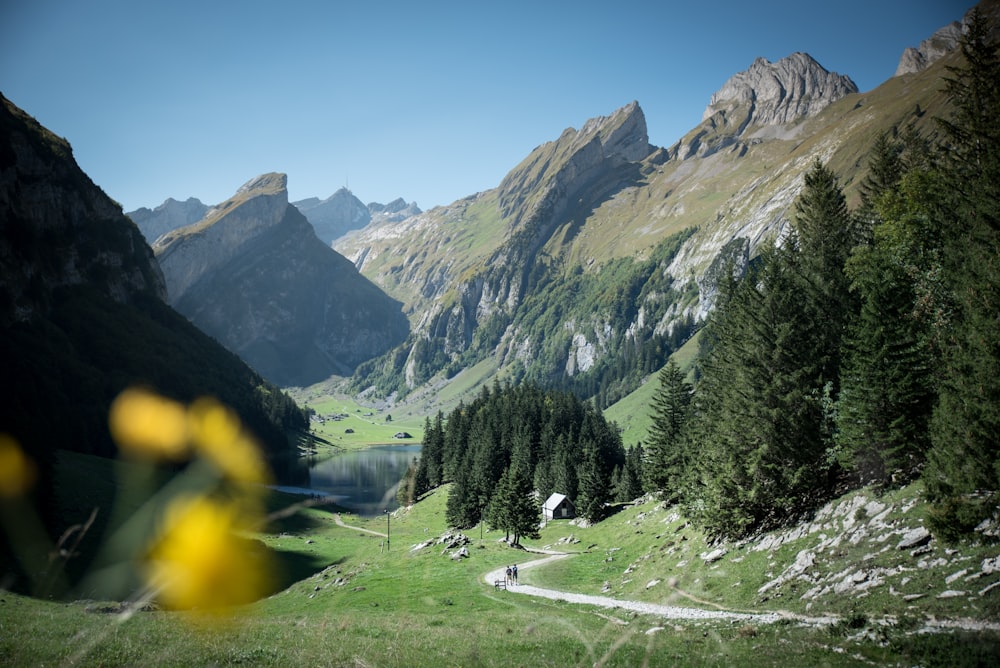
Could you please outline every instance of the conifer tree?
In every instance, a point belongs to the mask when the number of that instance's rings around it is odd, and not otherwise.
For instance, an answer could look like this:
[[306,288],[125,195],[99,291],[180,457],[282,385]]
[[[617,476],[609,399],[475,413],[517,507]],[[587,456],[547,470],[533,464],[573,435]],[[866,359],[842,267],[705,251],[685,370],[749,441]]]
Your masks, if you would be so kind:
[[765,249],[754,269],[738,283],[724,283],[725,293],[708,326],[712,344],[695,399],[693,432],[698,454],[692,478],[686,482],[683,501],[689,515],[715,535],[741,536],[761,528],[773,526],[825,498],[826,478],[822,395],[824,350],[819,349],[822,338],[816,333],[821,321],[817,305],[803,285],[803,271],[795,248]]
[[940,339],[945,345],[939,400],[932,422],[932,448],[924,478],[930,499],[938,505],[937,527],[960,531],[970,528],[990,512],[995,512],[1000,486],[1000,56],[987,19],[975,9],[969,27],[960,44],[965,64],[951,69],[946,90],[955,111],[950,120],[941,122],[946,134],[940,226],[944,234],[943,275],[955,298],[955,314]]
[[659,387],[652,401],[652,424],[650,428],[648,446],[645,450],[646,456],[643,467],[643,481],[645,490],[659,492],[667,500],[674,500],[680,491],[682,478],[689,463],[689,454],[686,449],[683,431],[689,415],[692,389],[674,360],[670,359],[658,374]]
[[933,381],[937,363],[931,344],[931,320],[925,311],[928,305],[940,300],[933,293],[933,276],[940,270],[939,245],[929,224],[930,196],[934,192],[928,172],[914,169],[881,191],[870,190],[872,219],[880,221],[873,230],[871,242],[857,248],[847,268],[862,306],[846,341],[837,414],[837,451],[841,462],[863,484],[901,484],[912,480],[921,469],[929,443],[928,423],[936,398]]

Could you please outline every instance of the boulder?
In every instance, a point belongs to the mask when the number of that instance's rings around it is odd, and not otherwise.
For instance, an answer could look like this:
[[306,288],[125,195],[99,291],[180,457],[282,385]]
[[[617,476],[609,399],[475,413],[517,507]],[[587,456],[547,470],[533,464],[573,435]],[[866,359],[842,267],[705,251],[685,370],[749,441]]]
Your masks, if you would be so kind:
[[919,547],[929,542],[932,538],[931,534],[925,527],[919,527],[908,531],[904,534],[902,539],[897,545],[897,549],[902,550],[910,549]]

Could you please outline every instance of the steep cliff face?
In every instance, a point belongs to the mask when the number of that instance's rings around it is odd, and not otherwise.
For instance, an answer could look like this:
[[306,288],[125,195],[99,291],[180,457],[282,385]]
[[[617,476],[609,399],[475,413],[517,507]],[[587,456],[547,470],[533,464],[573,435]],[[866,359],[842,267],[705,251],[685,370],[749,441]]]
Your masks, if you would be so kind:
[[758,57],[748,69],[732,76],[711,98],[703,114],[702,123],[669,150],[674,159],[705,158],[725,149],[739,153],[745,152],[747,145],[756,139],[779,136],[792,132],[782,127],[816,115],[833,103],[858,90],[856,84],[847,76],[829,72],[806,53],[795,53],[774,63]]
[[572,388],[586,396],[611,397],[658,363],[714,308],[721,272],[730,266],[739,271],[766,245],[780,243],[794,223],[794,202],[801,191],[803,174],[819,159],[842,178],[850,199],[863,176],[872,139],[878,131],[904,127],[931,128],[934,116],[947,114],[939,83],[950,55],[907,80],[893,79],[863,95],[848,77],[829,72],[806,54],[795,54],[774,64],[758,58],[748,70],[731,77],[709,102],[704,120],[673,147],[661,150],[648,144],[645,117],[635,102],[536,148],[494,188],[394,225],[370,226],[344,238],[338,246],[369,277],[405,303],[415,334],[370,377],[357,379],[390,391],[414,389],[443,371],[445,378],[463,366],[488,359],[507,376]]
[[194,223],[202,219],[211,207],[192,197],[182,202],[169,197],[160,205],[153,209],[143,207],[126,214],[138,227],[148,242],[152,244],[162,235],[174,230]]
[[154,248],[167,281],[169,301],[192,321],[243,358],[267,378],[281,385],[307,385],[337,374],[350,374],[356,365],[399,344],[407,336],[408,324],[399,304],[358,273],[354,265],[319,240],[307,219],[287,201],[286,178],[284,174],[266,174],[243,185],[234,197],[210,211],[204,220],[161,238]]
[[117,451],[108,431],[108,410],[112,400],[128,385],[143,384],[185,402],[208,394],[233,407],[270,453],[284,452],[290,447],[285,430],[307,428],[306,416],[296,413],[290,400],[280,402],[275,388],[164,302],[167,287],[153,253],[134,223],[76,164],[69,145],[0,95],[0,366],[10,399],[0,402],[0,430],[16,438],[43,470],[52,462],[55,448],[111,456]]
[[27,320],[46,313],[53,291],[65,286],[89,285],[118,302],[127,303],[137,294],[165,295],[164,279],[142,235],[116,204],[81,171],[73,159],[69,144],[45,129],[0,94],[0,226],[0,323]]
[[326,199],[310,198],[292,203],[308,220],[314,228],[317,236],[329,246],[335,240],[350,231],[362,228],[371,222],[372,217],[368,207],[364,204],[346,188],[340,188],[332,195]]

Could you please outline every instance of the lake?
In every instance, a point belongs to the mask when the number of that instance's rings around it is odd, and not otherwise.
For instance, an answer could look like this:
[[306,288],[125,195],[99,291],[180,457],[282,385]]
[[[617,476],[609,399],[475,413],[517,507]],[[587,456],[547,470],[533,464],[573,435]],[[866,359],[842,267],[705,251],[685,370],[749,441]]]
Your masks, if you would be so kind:
[[279,475],[279,490],[336,497],[338,505],[364,516],[375,516],[398,507],[396,496],[397,488],[409,465],[420,453],[421,445],[386,445],[341,453],[328,458],[306,461],[306,466],[301,467],[291,480],[288,476]]

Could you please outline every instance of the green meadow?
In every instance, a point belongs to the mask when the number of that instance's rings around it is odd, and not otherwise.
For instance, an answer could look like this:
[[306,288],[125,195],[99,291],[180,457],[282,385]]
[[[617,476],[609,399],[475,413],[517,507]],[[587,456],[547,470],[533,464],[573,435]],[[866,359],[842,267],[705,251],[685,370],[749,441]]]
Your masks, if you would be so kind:
[[[224,616],[162,610],[154,604],[135,609],[115,600],[42,600],[9,593],[0,594],[0,666],[178,666],[201,665],[232,666],[535,666],[986,665],[1000,653],[1000,636],[993,631],[917,634],[917,625],[876,621],[882,611],[859,604],[841,611],[811,610],[809,614],[831,613],[833,622],[803,623],[790,615],[776,624],[680,620],[538,598],[498,589],[484,581],[484,573],[509,563],[525,563],[536,556],[501,542],[502,535],[479,526],[465,532],[469,557],[455,557],[437,541],[449,531],[445,520],[446,486],[388,517],[364,518],[301,502],[300,498],[275,492],[267,499],[271,520],[256,537],[277,557],[273,594]],[[749,595],[767,563],[747,557],[739,572],[717,571],[696,558],[710,546],[671,511],[650,500],[620,507],[609,519],[590,527],[550,521],[527,547],[578,553],[545,568],[524,570],[521,583],[595,594],[610,584],[612,596],[695,607],[807,612],[792,600],[774,600],[769,606]],[[75,454],[61,472],[66,485],[77,486],[81,470],[111,479],[113,462]],[[683,547],[653,567],[667,543]],[[671,572],[667,564],[687,558],[692,567]],[[85,501],[101,504],[101,490],[99,486]],[[646,580],[658,573],[665,582],[651,588]],[[949,613],[943,604],[930,612]]]

